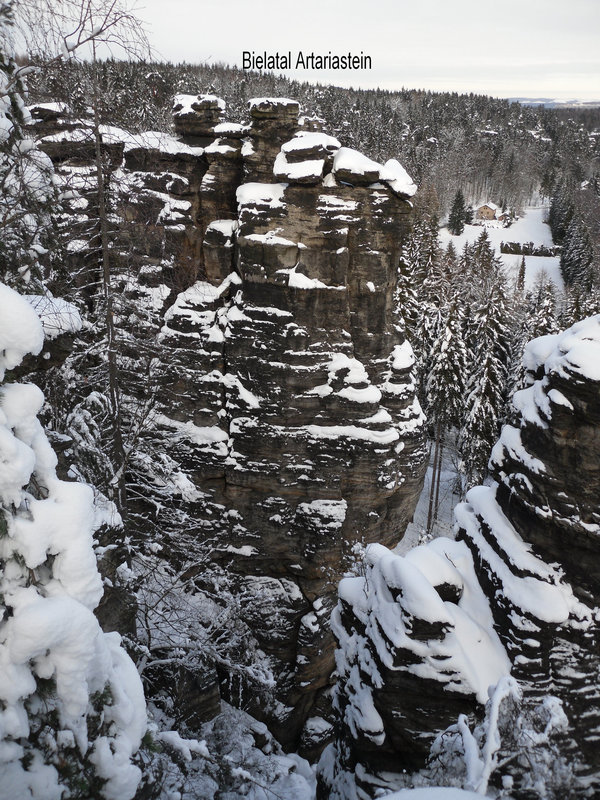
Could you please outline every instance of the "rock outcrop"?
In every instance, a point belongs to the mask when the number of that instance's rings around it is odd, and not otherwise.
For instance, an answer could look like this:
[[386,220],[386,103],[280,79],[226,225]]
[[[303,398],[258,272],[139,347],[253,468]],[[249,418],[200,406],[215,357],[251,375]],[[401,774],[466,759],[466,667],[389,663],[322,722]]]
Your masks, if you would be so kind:
[[[181,293],[166,314],[159,342],[169,353],[172,395],[165,396],[163,413],[181,426],[194,425],[182,463],[217,506],[228,510],[226,520],[206,520],[221,543],[217,557],[228,572],[238,576],[236,593],[244,598],[244,609],[260,645],[272,663],[278,682],[277,701],[266,715],[279,738],[290,746],[296,742],[306,718],[310,718],[304,745],[310,751],[315,730],[328,730],[319,713],[319,697],[329,686],[333,647],[328,621],[334,585],[350,562],[353,544],[379,540],[394,544],[402,535],[420,492],[424,457],[421,411],[415,399],[410,347],[404,340],[394,301],[397,265],[411,210],[406,197],[382,182],[365,181],[358,153],[340,181],[337,176],[338,141],[320,133],[292,134],[297,125],[297,106],[289,101],[264,100],[251,104],[250,141],[242,146],[243,174],[251,179],[236,189],[236,208],[207,225],[204,241],[205,278]],[[283,624],[264,618],[275,604]],[[229,156],[216,153],[215,168]],[[254,713],[264,715],[265,709],[251,706]]]
[[[599,766],[596,743],[600,726],[597,641],[598,561],[600,377],[600,316],[580,322],[564,333],[534,340],[524,352],[531,385],[514,396],[515,419],[505,426],[490,459],[495,485],[473,488],[456,508],[457,542],[439,538],[400,557],[376,545],[367,549],[366,576],[342,580],[333,621],[339,648],[336,656],[340,678],[335,702],[342,732],[332,757],[322,765],[324,796],[343,797],[349,782],[371,797],[382,783],[381,773],[424,767],[434,735],[487,700],[487,690],[510,672],[521,684],[524,708],[542,707],[549,694],[559,698],[568,717],[559,753],[574,771],[569,790],[575,798],[597,791]],[[525,753],[505,751],[514,797],[531,797],[531,771]],[[563,796],[559,783],[538,790],[543,797]]]
[[[426,455],[423,432],[424,418],[415,395],[412,354],[397,306],[397,268],[404,239],[410,227],[410,197],[416,189],[398,162],[379,165],[309,125],[300,128],[296,101],[264,98],[250,102],[250,126],[222,122],[224,104],[216,97],[177,96],[174,127],[181,138],[152,132],[135,136],[103,128],[105,142],[121,141],[124,163],[111,173],[118,215],[124,220],[113,243],[114,283],[122,289],[120,312],[128,331],[155,332],[156,355],[162,366],[151,435],[163,437],[165,457],[195,489],[177,501],[185,505],[188,534],[184,544],[209,557],[215,568],[198,570],[198,586],[230,590],[276,685],[267,701],[250,685],[235,686],[252,713],[266,720],[281,742],[315,756],[332,732],[327,718],[334,645],[328,621],[338,581],[353,561],[355,546],[377,541],[393,546],[402,536],[421,489]],[[76,164],[54,152],[56,132],[40,138],[66,180],[82,180]],[[79,217],[93,214],[83,191],[68,200]],[[61,146],[70,134],[66,130],[58,134]],[[223,687],[231,687],[231,678],[223,674]],[[43,117],[36,126],[43,135]]]

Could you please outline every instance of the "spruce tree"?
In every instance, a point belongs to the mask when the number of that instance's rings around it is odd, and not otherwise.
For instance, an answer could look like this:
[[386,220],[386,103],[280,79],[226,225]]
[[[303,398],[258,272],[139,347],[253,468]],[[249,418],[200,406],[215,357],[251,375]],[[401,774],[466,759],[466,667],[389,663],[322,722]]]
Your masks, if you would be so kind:
[[435,443],[427,525],[427,533],[431,532],[433,522],[437,517],[444,437],[445,431],[449,428],[458,426],[461,420],[468,366],[468,355],[463,336],[464,318],[459,304],[454,299],[447,309],[438,330],[438,334],[433,343],[430,356],[430,368],[427,378],[425,390],[426,409],[428,417],[433,423],[435,432],[434,437]]
[[448,230],[453,235],[460,235],[464,230],[466,215],[467,214],[464,196],[460,188],[454,198],[448,221]]
[[548,223],[551,229],[553,241],[557,244],[561,244],[564,238],[575,211],[570,187],[564,183],[560,183],[556,188],[551,200],[548,219]]
[[405,335],[415,350],[416,339],[421,313],[421,307],[417,299],[415,272],[414,264],[412,260],[407,246],[405,246],[398,267],[398,278],[395,296],[395,303],[399,314],[403,320]]
[[516,282],[516,287],[517,291],[522,292],[524,291],[525,285],[526,265],[525,258],[523,255],[522,257]]
[[579,285],[583,291],[590,291],[593,280],[592,272],[590,268],[593,260],[593,250],[589,230],[581,215],[575,213],[570,222],[564,237],[560,263],[562,275],[565,282],[568,286]]
[[466,412],[459,439],[459,447],[461,458],[460,467],[463,477],[464,491],[482,482],[487,475],[487,466],[491,449],[497,438],[501,420],[499,410],[503,408],[503,392],[505,384],[505,375],[499,364],[490,352],[486,352],[467,389]]
[[463,423],[459,438],[459,447],[461,455],[461,468],[467,488],[483,480],[491,448],[496,440],[505,414],[506,396],[511,350],[511,337],[507,322],[510,315],[504,276],[500,270],[496,275],[489,289],[489,293],[476,310],[471,326],[470,341],[472,372],[468,385]]
[[556,333],[559,329],[557,318],[557,306],[555,285],[543,271],[536,280],[530,298],[530,338],[534,338],[552,333]]

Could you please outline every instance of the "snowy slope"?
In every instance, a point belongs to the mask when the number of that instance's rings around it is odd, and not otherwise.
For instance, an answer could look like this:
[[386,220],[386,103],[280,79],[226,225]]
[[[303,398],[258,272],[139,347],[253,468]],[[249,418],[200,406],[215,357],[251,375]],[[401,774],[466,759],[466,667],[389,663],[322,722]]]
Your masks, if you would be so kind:
[[[517,255],[500,254],[500,242],[515,242],[524,244],[532,242],[536,245],[553,246],[550,228],[544,220],[548,211],[547,207],[530,207],[525,210],[525,215],[507,228],[498,222],[486,223],[485,229],[492,244],[506,269],[509,279],[517,275],[522,257]],[[525,256],[526,265],[525,288],[531,288],[540,272],[545,271],[557,287],[563,289],[563,284],[558,257]],[[451,235],[445,226],[440,232],[440,244],[445,248],[451,240],[459,255],[466,243],[473,243],[481,234],[484,227],[480,225],[466,225],[462,234],[458,236]]]

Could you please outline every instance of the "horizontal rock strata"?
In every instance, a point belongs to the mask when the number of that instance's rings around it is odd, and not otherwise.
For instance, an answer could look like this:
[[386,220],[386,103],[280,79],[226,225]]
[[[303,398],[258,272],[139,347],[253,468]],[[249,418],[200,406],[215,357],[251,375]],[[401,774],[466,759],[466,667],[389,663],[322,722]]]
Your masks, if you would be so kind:
[[[249,127],[223,122],[224,103],[213,96],[178,95],[174,103],[176,137],[151,132],[135,136],[103,128],[103,142],[120,142],[123,161],[110,172],[116,212],[123,221],[112,242],[115,286],[121,289],[118,308],[126,331],[156,335],[151,345],[161,365],[161,382],[150,434],[164,442],[165,460],[192,484],[179,499],[190,522],[185,546],[209,555],[214,567],[197,571],[196,580],[206,588],[231,591],[277,685],[269,701],[258,699],[254,688],[240,687],[251,710],[266,719],[283,744],[316,756],[332,729],[327,720],[334,647],[328,621],[338,580],[353,561],[353,547],[377,540],[393,546],[402,536],[421,489],[425,460],[423,416],[415,395],[413,358],[396,305],[397,264],[410,223],[410,200],[416,188],[397,162],[380,166],[320,131],[314,120],[301,129],[295,100],[264,98],[251,101]],[[50,152],[58,120],[45,121],[41,114],[35,126],[66,184],[76,183],[69,210],[82,227],[81,248],[72,256],[81,264],[91,250],[82,231],[93,219],[92,194],[86,195],[85,182],[94,180],[93,165],[69,161],[66,150]],[[184,559],[183,546],[173,539],[173,559]],[[66,143],[81,135],[71,130],[60,133]],[[233,685],[223,673],[223,687]]]
[[[597,649],[598,560],[600,377],[600,319],[600,315],[575,325],[564,333],[533,340],[524,351],[530,386],[514,395],[514,420],[503,429],[490,461],[496,484],[473,488],[455,511],[458,541],[439,539],[411,551],[403,559],[376,545],[368,549],[365,576],[341,581],[338,605],[333,616],[339,681],[335,701],[342,735],[321,768],[323,797],[344,797],[349,784],[371,797],[386,780],[383,774],[425,765],[434,735],[486,701],[488,687],[510,672],[522,685],[524,709],[540,708],[550,694],[561,701],[569,723],[562,733],[560,756],[573,771],[569,796],[586,797],[597,791],[599,761],[596,747],[600,730],[599,661]],[[502,751],[514,784],[511,797],[531,797],[531,772],[526,753]],[[544,797],[562,796],[559,782],[540,790]]]

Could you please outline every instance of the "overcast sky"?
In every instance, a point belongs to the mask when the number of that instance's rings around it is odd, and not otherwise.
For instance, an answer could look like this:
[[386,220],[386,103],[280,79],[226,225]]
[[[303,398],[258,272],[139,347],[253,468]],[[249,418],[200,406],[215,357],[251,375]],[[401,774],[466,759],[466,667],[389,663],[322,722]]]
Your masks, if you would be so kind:
[[600,101],[600,0],[390,0],[193,0],[139,0],[138,15],[146,22],[152,44],[160,57],[172,61],[220,61],[242,67],[242,51],[273,52],[314,53],[360,54],[361,50],[372,58],[372,69],[363,71],[289,71],[285,74],[304,80],[348,86],[470,91],[505,97],[509,96],[592,99]]

